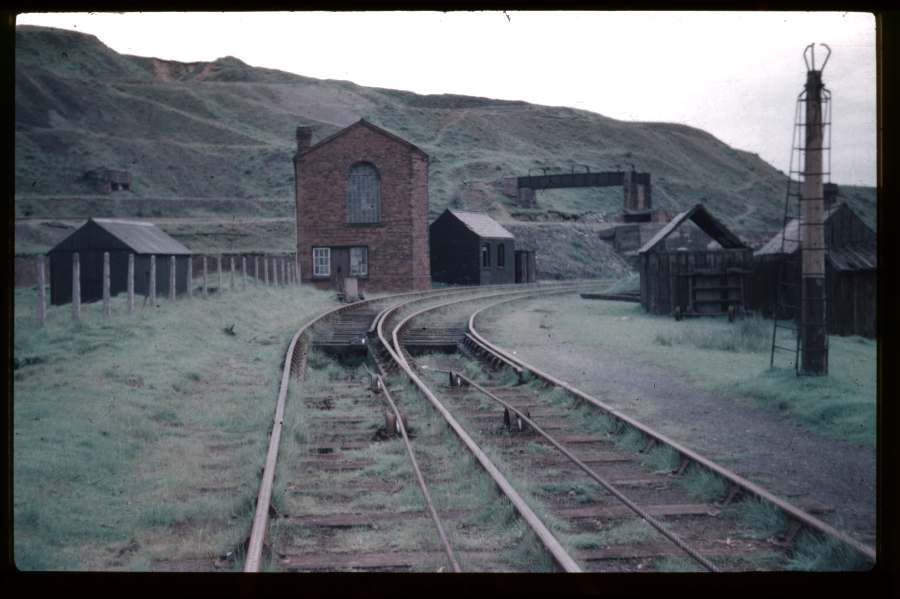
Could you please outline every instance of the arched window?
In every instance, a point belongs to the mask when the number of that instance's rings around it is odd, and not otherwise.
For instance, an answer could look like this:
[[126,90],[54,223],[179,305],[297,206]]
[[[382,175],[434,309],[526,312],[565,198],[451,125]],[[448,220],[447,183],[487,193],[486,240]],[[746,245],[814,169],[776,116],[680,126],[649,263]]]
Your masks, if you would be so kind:
[[357,163],[351,168],[348,179],[347,196],[347,223],[379,223],[381,219],[381,209],[380,176],[378,170],[372,165],[368,163]]

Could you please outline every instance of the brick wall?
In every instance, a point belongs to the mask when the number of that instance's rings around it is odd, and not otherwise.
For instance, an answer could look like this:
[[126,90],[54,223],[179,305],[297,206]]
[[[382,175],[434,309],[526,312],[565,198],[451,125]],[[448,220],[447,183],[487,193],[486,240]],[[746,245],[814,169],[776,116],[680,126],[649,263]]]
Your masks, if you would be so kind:
[[[313,282],[312,246],[368,246],[368,277],[360,280],[360,288],[368,290],[390,290],[427,289],[431,287],[428,248],[427,210],[428,204],[428,165],[427,158],[402,142],[360,123],[349,127],[327,141],[298,156],[296,163],[298,254],[304,282]],[[381,183],[381,222],[377,224],[348,224],[346,204],[347,180],[351,167],[358,162],[369,162],[378,169]]]

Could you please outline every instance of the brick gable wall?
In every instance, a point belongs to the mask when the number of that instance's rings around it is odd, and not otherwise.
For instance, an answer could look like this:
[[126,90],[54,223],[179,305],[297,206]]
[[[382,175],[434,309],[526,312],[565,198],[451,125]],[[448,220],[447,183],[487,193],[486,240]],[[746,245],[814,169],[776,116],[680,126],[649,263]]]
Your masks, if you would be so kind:
[[[312,279],[312,246],[368,246],[368,277],[360,280],[361,289],[396,291],[431,288],[427,232],[428,186],[428,164],[426,159],[409,147],[365,126],[351,126],[342,134],[323,145],[299,156],[295,163],[298,249],[303,281],[326,287],[330,285],[329,280]],[[378,169],[381,180],[381,222],[377,224],[348,224],[346,203],[347,179],[351,167],[358,162],[369,162]]]

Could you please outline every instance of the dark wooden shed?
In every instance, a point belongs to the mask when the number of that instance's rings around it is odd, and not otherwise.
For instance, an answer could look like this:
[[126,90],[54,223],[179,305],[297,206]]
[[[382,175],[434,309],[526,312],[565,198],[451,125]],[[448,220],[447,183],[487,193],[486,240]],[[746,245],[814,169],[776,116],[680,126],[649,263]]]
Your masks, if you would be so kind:
[[176,293],[184,293],[187,289],[187,270],[191,252],[183,245],[150,223],[108,219],[89,219],[87,223],[75,231],[49,251],[51,293],[51,303],[58,306],[72,301],[72,256],[76,251],[79,255],[82,302],[89,302],[102,299],[103,252],[110,252],[110,294],[114,295],[127,290],[128,255],[135,254],[135,294],[149,294],[150,256],[156,255],[156,292],[162,296],[169,292],[170,256],[176,256]]
[[752,257],[752,250],[709,213],[701,203],[677,215],[639,250],[641,303],[648,312],[659,314],[706,315],[725,314],[732,305],[739,310],[744,307]]
[[447,209],[430,226],[430,255],[432,279],[437,282],[464,285],[480,285],[514,283],[516,267],[514,263],[514,236],[487,214]]
[[[828,209],[825,216],[826,274],[826,321],[828,333],[838,335],[858,335],[874,338],[876,334],[876,293],[877,265],[876,234],[846,204],[840,203]],[[754,253],[750,307],[766,316],[773,316],[779,303],[778,288],[782,263],[785,269],[785,280],[796,280],[799,284],[801,276],[798,252],[799,224],[796,218]],[[800,303],[796,288],[785,286],[782,304],[797,307]],[[786,238],[782,252],[782,236]],[[791,313],[780,315],[789,318]]]

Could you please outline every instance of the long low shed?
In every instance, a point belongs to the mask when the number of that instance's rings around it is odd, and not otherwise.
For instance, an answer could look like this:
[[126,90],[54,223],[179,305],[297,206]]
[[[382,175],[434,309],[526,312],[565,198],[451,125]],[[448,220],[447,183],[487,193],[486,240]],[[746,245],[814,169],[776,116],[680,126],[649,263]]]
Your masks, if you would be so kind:
[[156,292],[162,296],[169,292],[170,260],[173,255],[176,260],[176,293],[187,292],[187,269],[191,254],[190,250],[151,223],[108,219],[89,219],[87,223],[75,231],[49,251],[51,292],[51,304],[58,305],[72,302],[73,264],[72,254],[79,253],[80,282],[82,301],[89,302],[102,299],[103,271],[103,252],[110,253],[110,293],[114,295],[127,290],[128,256],[134,253],[135,293],[142,295],[148,294],[151,268],[150,257],[155,255],[156,277]]

